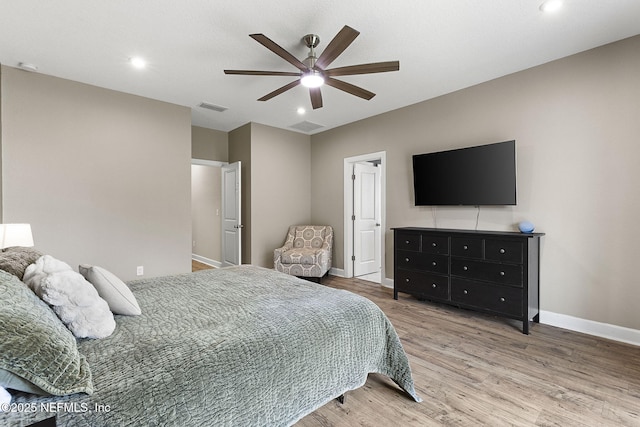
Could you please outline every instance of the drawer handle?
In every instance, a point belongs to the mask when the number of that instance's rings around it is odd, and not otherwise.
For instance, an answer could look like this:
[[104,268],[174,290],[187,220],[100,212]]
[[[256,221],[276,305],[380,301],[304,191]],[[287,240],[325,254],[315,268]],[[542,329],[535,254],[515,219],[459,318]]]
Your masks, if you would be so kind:
[[466,271],[468,270],[468,267],[467,266],[463,266],[463,270]]
[[505,272],[504,271],[500,271],[500,276],[505,276]]
[[432,288],[436,288],[437,286],[434,282],[432,285]]
[[432,266],[436,266],[437,264],[434,260],[432,263]]
[[501,254],[505,254],[506,252],[507,251],[503,248],[500,248],[499,253]]
[[463,248],[464,250],[468,250],[468,246],[466,245],[464,245]]
[[408,262],[411,260],[409,258],[405,258],[405,261]]
[[437,245],[437,243],[436,242],[432,242],[432,247],[436,247]]
[[463,289],[463,294],[467,295],[468,293],[469,292],[465,289],[464,291]]
[[411,281],[409,280],[411,279],[407,278],[404,280],[408,283]]
[[406,244],[410,244],[410,241],[408,240],[405,241]]
[[500,302],[505,302],[505,298],[503,297],[501,297],[500,300]]

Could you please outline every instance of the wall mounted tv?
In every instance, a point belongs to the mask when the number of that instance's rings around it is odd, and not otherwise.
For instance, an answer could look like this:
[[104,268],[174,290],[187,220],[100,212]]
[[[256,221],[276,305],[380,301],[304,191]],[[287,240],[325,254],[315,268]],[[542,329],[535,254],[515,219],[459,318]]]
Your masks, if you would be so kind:
[[516,155],[515,140],[460,149],[414,155],[413,160],[415,206],[460,205],[516,205]]

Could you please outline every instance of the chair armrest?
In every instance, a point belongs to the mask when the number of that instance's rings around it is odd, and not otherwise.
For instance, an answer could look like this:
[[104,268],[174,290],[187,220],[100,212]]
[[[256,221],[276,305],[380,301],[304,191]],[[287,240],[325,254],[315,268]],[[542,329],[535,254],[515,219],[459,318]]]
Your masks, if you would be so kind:
[[285,245],[279,248],[274,249],[274,262],[279,261],[283,253],[293,248],[293,245],[290,243],[285,243]]

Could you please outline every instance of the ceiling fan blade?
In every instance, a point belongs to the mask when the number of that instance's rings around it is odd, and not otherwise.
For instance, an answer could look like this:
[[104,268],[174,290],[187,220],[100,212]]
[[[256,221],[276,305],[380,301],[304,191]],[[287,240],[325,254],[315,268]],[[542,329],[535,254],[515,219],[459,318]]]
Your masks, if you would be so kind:
[[294,56],[283,48],[267,37],[263,34],[251,34],[250,36],[255,40],[280,57],[293,65],[302,71],[306,71],[308,67]]
[[320,88],[310,88],[309,90],[313,109],[315,109],[322,108],[323,104],[322,101],[322,97]]
[[326,76],[340,76],[360,74],[378,73],[394,71],[399,71],[399,61],[388,61],[386,62],[371,63],[349,66],[335,68],[323,71]]
[[250,75],[273,76],[299,76],[302,74],[299,72],[290,72],[268,71],[264,71],[242,70],[224,70],[224,74],[237,75]]
[[334,79],[328,76],[325,80],[325,84],[359,97],[364,99],[369,100],[375,96],[376,94],[359,87],[343,81]]
[[338,57],[355,39],[360,33],[352,28],[345,25],[333,39],[329,43],[315,63],[316,68],[324,69]]
[[294,81],[277,89],[262,97],[257,100],[259,101],[266,101],[286,91],[295,87],[300,84],[300,80],[298,79]]

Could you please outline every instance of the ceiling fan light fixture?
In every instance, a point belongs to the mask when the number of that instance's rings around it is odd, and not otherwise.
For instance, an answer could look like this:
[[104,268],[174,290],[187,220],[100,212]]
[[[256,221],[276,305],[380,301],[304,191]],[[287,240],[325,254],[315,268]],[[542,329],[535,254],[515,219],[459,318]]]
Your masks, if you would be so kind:
[[310,88],[316,88],[321,87],[324,83],[324,78],[321,72],[315,70],[311,70],[304,73],[300,79],[300,83],[304,86]]

